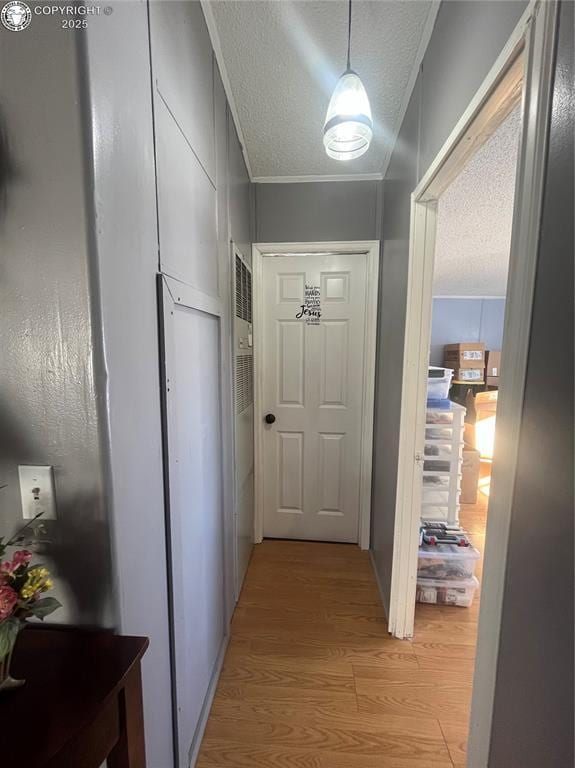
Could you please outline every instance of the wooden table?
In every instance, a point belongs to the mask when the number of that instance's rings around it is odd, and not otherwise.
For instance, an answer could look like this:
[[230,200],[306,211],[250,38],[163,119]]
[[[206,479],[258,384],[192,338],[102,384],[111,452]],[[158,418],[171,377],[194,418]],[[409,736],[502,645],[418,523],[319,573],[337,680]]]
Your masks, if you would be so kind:
[[28,627],[19,635],[13,658],[12,673],[15,678],[26,678],[26,684],[21,688],[0,693],[1,762],[3,766],[20,766],[24,768],[99,768],[106,758],[109,768],[145,768],[145,755],[140,662],[148,644],[147,638],[117,636],[105,631]]

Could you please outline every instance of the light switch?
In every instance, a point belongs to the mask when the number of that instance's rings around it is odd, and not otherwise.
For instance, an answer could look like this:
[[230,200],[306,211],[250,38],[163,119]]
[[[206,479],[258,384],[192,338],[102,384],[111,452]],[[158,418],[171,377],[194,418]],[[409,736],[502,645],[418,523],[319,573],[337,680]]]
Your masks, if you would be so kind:
[[41,466],[22,465],[18,467],[23,519],[32,519],[42,511],[42,520],[51,519],[56,519],[56,509],[53,470],[51,466]]

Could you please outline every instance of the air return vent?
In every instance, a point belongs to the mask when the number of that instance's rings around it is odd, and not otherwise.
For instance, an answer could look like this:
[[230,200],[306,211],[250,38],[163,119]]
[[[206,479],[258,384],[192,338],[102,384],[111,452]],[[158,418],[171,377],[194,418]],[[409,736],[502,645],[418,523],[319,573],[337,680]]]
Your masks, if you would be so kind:
[[243,320],[242,281],[242,261],[236,254],[235,261],[235,316]]
[[237,318],[252,323],[252,276],[250,270],[243,262],[239,256],[235,256],[235,314]]
[[249,407],[253,402],[253,357],[250,353],[249,355],[236,355],[236,414],[241,413]]

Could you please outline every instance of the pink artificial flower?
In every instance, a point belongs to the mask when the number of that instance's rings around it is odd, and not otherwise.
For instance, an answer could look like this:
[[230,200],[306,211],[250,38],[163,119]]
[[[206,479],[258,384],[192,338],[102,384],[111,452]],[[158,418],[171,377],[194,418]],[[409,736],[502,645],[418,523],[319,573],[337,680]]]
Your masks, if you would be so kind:
[[7,618],[11,615],[12,611],[18,600],[16,592],[10,586],[0,586],[0,621],[1,621]]
[[11,561],[6,561],[0,564],[0,574],[7,576],[12,576],[16,570],[22,566],[27,566],[32,557],[32,553],[27,550],[20,550],[15,552]]
[[32,556],[31,552],[27,550],[18,550],[13,556],[12,564],[15,571],[18,567],[28,565],[31,560]]

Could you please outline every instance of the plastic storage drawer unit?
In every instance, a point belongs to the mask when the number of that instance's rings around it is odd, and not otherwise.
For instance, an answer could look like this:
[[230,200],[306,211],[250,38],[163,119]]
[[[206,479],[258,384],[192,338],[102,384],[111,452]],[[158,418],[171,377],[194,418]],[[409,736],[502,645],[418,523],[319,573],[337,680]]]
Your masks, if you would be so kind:
[[450,426],[432,426],[426,425],[425,434],[425,440],[451,440],[453,435],[453,428]]
[[[464,419],[466,408],[450,401],[428,401],[426,412],[426,420],[422,467],[423,483],[421,503],[422,519],[446,522],[453,525],[458,523],[463,443]],[[431,494],[431,490],[443,492]],[[439,369],[442,374],[444,369]]]
[[426,425],[435,424],[452,424],[454,419],[454,414],[451,409],[437,408],[428,406],[426,410]]
[[464,547],[453,544],[437,544],[433,545],[423,544],[419,547],[417,577],[426,579],[455,580],[459,581],[469,579],[474,576],[476,564],[480,557],[479,551],[472,546]]
[[446,458],[450,460],[453,453],[453,445],[449,443],[445,443],[430,441],[426,441],[424,449],[424,453],[425,457],[429,457]]
[[462,607],[471,607],[476,590],[479,585],[478,581],[474,576],[469,579],[458,581],[445,581],[430,579],[417,579],[416,600],[421,603],[452,605]]

